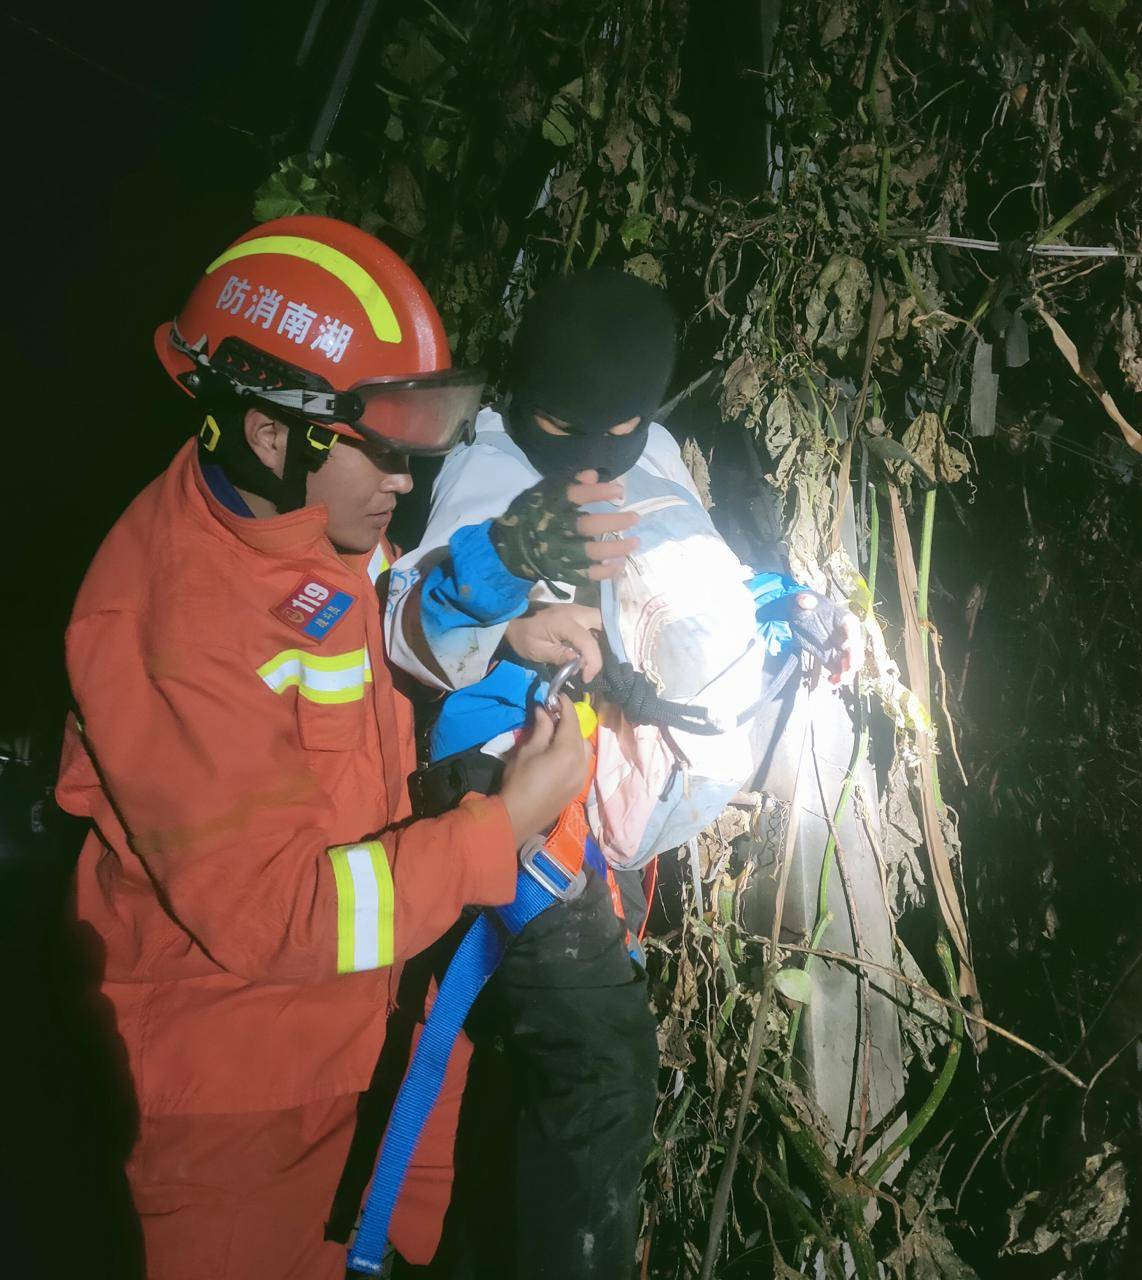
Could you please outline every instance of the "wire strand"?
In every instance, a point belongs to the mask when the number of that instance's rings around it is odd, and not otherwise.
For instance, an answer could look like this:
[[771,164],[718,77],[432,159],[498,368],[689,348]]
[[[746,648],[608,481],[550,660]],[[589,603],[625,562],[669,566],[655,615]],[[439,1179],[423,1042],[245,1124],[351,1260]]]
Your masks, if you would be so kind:
[[55,52],[79,62],[144,97],[204,122],[260,143],[264,139],[255,132],[203,111],[190,104],[154,88],[138,83],[35,26],[16,14],[8,13],[7,17],[17,27],[36,38]]

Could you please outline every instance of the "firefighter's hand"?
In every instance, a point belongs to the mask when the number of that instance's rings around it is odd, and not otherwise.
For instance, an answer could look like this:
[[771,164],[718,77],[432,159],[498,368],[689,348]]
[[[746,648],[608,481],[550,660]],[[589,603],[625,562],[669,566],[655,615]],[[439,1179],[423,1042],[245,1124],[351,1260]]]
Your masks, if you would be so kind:
[[588,775],[590,750],[582,735],[572,701],[565,695],[560,695],[561,711],[558,725],[545,709],[537,706],[534,727],[506,767],[500,794],[512,823],[517,847],[531,837],[547,831],[562,811],[581,791]]
[[570,603],[541,606],[535,612],[508,622],[504,640],[518,656],[529,661],[560,666],[577,655],[582,659],[581,675],[584,681],[590,683],[602,668],[602,658],[599,643],[593,633],[603,629],[600,610],[577,604]]

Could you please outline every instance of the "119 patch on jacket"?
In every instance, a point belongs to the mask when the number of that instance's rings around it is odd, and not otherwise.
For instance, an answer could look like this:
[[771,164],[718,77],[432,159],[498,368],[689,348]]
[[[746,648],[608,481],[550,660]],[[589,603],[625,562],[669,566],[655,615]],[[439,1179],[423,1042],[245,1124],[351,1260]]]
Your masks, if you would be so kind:
[[324,639],[355,603],[356,597],[332,587],[315,578],[302,579],[288,598],[271,610],[274,615],[295,629],[317,640]]

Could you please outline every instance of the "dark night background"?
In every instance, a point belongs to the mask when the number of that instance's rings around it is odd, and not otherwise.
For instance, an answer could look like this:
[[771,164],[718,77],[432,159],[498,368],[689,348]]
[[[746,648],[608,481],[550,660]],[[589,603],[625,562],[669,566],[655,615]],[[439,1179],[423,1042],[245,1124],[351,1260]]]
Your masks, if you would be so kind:
[[[5,958],[4,1130],[0,1140],[0,1230],[5,1238],[3,1273],[24,1279],[74,1268],[87,1276],[126,1280],[135,1255],[115,1163],[131,1134],[130,1106],[114,1107],[118,1064],[93,1051],[99,1033],[74,1006],[75,978],[99,961],[63,946],[55,926],[81,828],[37,806],[48,827],[31,845],[14,815],[39,799],[52,774],[68,697],[62,658],[63,631],[83,573],[108,528],[134,495],[161,470],[195,425],[191,407],[168,381],[153,355],[152,332],[178,308],[205,263],[252,223],[253,191],[281,154],[304,146],[355,5],[333,2],[303,71],[294,64],[313,5],[199,0],[193,6],[89,5],[41,0],[7,7],[3,30],[7,116],[5,173],[11,211],[5,256],[10,338],[8,436],[2,471],[5,527],[13,533],[0,717],[3,753],[32,751],[32,764],[3,771],[4,826],[0,830],[0,930]],[[351,92],[339,127],[350,130],[358,99]]]
[[[205,263],[251,224],[252,193],[296,131],[307,132],[336,54],[318,41],[306,76],[293,66],[311,6],[207,1],[187,8],[40,3],[12,8],[4,27],[9,99],[8,180],[20,194],[7,260],[16,359],[9,372],[21,389],[5,469],[7,523],[17,531],[15,616],[22,622],[6,630],[7,673],[20,672],[5,691],[4,717],[49,733],[65,706],[60,671],[61,634],[85,566],[117,513],[165,463],[193,426],[189,404],[173,389],[154,357],[150,338],[157,324],[172,315]],[[335,4],[325,31],[343,39]]]

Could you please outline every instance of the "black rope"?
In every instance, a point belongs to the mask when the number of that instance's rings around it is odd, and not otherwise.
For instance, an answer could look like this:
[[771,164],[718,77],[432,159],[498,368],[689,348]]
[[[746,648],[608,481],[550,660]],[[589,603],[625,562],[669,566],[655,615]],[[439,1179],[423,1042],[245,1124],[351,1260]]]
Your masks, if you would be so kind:
[[707,708],[662,699],[650,680],[643,673],[635,671],[630,662],[619,662],[610,651],[605,651],[602,671],[586,688],[588,692],[605,698],[620,708],[631,724],[652,724],[695,734],[710,735],[720,732],[719,727],[709,722]]

